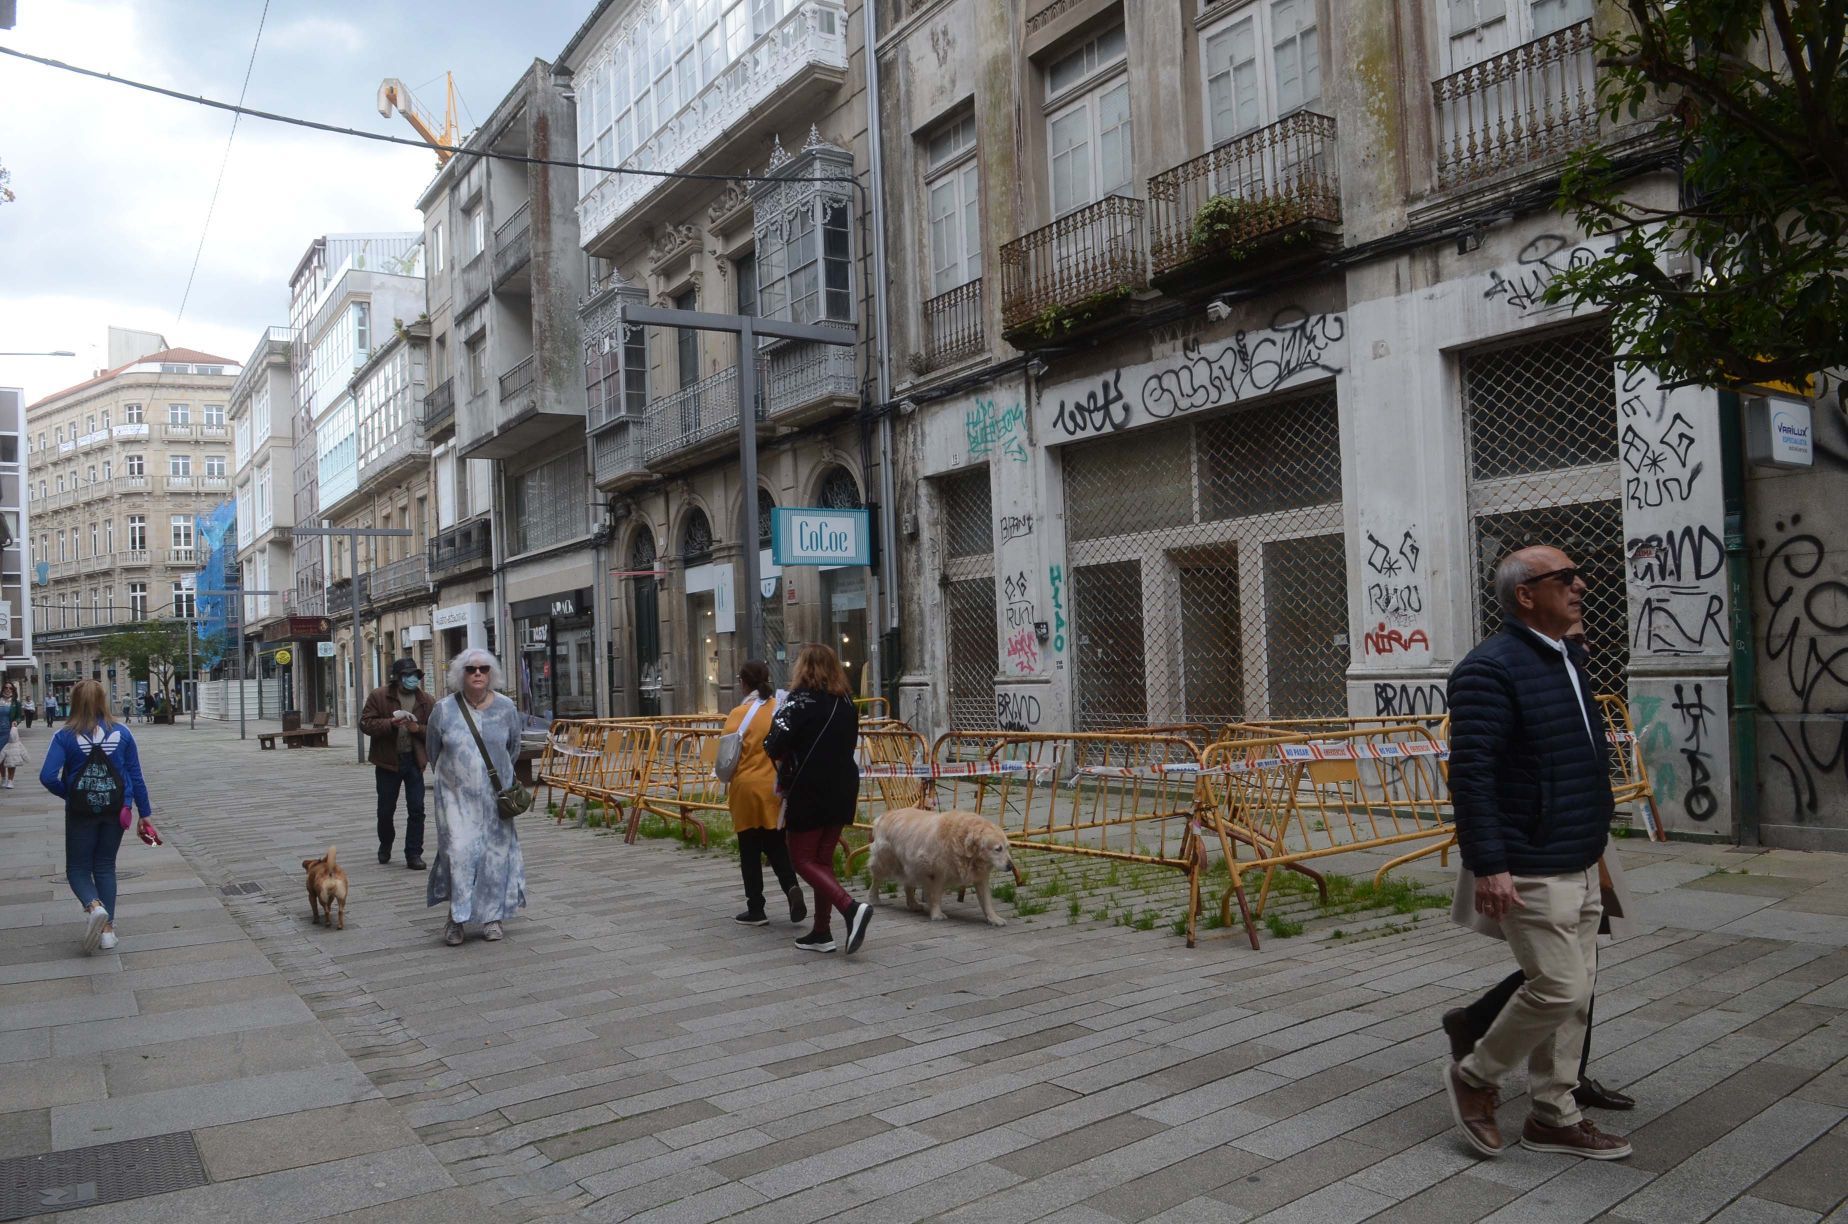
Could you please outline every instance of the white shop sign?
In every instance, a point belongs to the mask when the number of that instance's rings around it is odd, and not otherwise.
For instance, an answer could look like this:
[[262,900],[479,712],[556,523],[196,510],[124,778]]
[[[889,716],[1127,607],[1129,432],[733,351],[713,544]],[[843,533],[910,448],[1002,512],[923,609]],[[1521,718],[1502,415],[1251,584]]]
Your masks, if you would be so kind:
[[731,564],[709,564],[686,569],[685,575],[686,590],[689,595],[710,592],[714,595],[714,615],[716,632],[731,633],[736,631],[735,575]]
[[1747,452],[1749,461],[1756,465],[1786,468],[1810,468],[1814,462],[1814,453],[1811,405],[1808,401],[1778,396],[1753,397],[1747,401]]

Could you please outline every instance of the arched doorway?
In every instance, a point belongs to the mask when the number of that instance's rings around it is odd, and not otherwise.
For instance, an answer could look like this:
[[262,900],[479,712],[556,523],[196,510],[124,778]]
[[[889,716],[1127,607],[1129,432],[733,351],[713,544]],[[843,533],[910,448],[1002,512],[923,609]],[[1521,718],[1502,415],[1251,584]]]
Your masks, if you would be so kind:
[[[864,565],[824,568],[821,573],[824,639],[839,655],[854,695],[863,694],[864,668],[870,646],[869,639],[867,570]],[[835,465],[824,474],[818,490],[819,506],[830,509],[861,509],[864,504],[858,485],[847,468]]]
[[657,552],[652,532],[645,526],[636,533],[628,561],[633,633],[634,679],[631,694],[638,715],[651,716],[661,714],[661,641],[659,611],[659,581],[654,574]]

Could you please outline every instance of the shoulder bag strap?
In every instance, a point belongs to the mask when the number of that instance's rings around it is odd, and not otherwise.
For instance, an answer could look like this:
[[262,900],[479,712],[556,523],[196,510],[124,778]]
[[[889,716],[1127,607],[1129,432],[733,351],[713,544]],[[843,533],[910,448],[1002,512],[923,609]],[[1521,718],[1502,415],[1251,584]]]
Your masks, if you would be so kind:
[[504,788],[464,696],[457,692],[456,700],[477,746],[488,772],[491,784],[496,794],[500,793]]
[[791,780],[791,787],[799,779],[806,767],[807,762],[812,756],[831,723],[833,718],[839,707],[840,697],[835,697],[835,703],[831,707],[829,715],[822,728]]

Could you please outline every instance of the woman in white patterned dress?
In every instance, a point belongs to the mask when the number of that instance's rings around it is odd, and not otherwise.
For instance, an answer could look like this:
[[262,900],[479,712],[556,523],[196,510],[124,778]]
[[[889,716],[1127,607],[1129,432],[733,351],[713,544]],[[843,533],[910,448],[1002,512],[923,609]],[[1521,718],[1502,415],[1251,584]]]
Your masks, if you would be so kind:
[[[468,649],[452,660],[448,680],[452,695],[437,703],[426,729],[426,745],[433,777],[438,850],[429,875],[427,905],[450,904],[443,942],[453,947],[463,943],[464,923],[480,922],[488,942],[503,938],[503,922],[526,902],[523,862],[515,820],[501,818],[482,750],[483,746],[504,787],[514,781],[523,720],[512,701],[497,691],[503,679],[496,657],[482,649]],[[465,700],[483,744],[478,747],[461,705]]]

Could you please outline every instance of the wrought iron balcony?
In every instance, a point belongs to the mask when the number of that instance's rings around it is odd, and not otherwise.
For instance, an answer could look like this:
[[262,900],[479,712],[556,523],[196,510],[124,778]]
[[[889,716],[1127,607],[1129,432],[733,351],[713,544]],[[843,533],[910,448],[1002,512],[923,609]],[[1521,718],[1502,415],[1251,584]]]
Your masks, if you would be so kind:
[[[340,617],[351,613],[354,606],[354,590],[355,584],[353,579],[340,579],[331,584],[327,589],[326,602],[327,614],[331,617]],[[362,608],[367,600],[367,575],[361,574],[358,579],[358,589]]]
[[493,559],[489,523],[486,518],[477,518],[442,531],[427,545],[428,575],[433,580],[487,567]]
[[[644,457],[651,464],[673,460],[700,444],[736,431],[740,420],[736,367],[731,367],[652,402],[649,406]],[[760,395],[755,419],[765,420],[764,400]]]
[[422,429],[427,438],[453,425],[455,409],[455,392],[453,379],[446,379],[424,397]]
[[494,240],[493,271],[494,284],[499,287],[531,262],[531,248],[530,203],[524,203],[496,229]]
[[646,479],[651,475],[646,465],[644,441],[646,428],[641,419],[629,418],[629,423],[616,425],[591,436],[594,482],[601,488],[612,488]]
[[1157,283],[1177,272],[1199,271],[1200,266],[1275,265],[1273,257],[1312,253],[1318,244],[1316,230],[1333,228],[1341,220],[1333,118],[1305,110],[1252,132],[1155,176],[1149,181],[1152,274]]
[[1144,201],[1111,195],[1005,244],[1000,250],[1003,322],[1009,340],[1022,348],[1061,341],[1119,318],[1133,295],[1149,287]]
[[977,278],[928,300],[923,307],[924,332],[923,365],[926,373],[980,354],[986,350],[983,279]]
[[1434,81],[1433,93],[1438,125],[1437,175],[1440,185],[1451,186],[1491,177],[1517,166],[1555,159],[1596,138],[1598,130],[1593,24],[1588,18]]
[[[840,82],[848,71],[847,14],[841,0],[796,0],[779,23],[709,81],[666,125],[643,142],[622,163],[623,168],[668,171],[685,169],[720,147],[745,124],[765,118],[779,99],[812,78]],[[662,179],[636,174],[612,174],[594,186],[579,204],[580,229],[586,241],[616,224],[663,186]]]
[[411,594],[427,593],[430,588],[426,555],[417,554],[375,569],[368,574],[364,594],[368,601],[375,603]]
[[501,408],[500,416],[503,421],[519,415],[532,407],[534,402],[535,354],[528,354],[525,358],[499,376],[499,401]]
[[858,345],[838,345],[789,340],[769,347],[764,363],[769,415],[773,418],[798,424],[857,402],[859,394]]
[[358,479],[362,487],[383,479],[402,469],[412,467],[427,460],[431,449],[430,444],[417,422],[403,421],[362,453],[359,460]]

